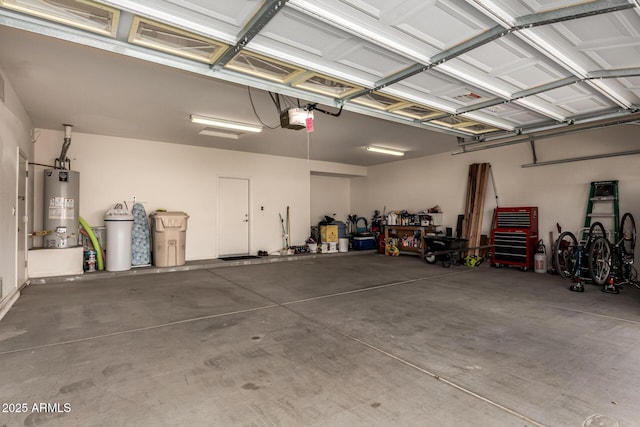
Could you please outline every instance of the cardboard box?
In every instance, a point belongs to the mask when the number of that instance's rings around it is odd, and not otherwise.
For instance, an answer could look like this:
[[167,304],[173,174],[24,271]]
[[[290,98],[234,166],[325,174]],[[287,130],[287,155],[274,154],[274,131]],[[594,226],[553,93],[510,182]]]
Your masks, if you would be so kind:
[[321,242],[338,242],[339,237],[338,236],[338,225],[322,225],[320,228]]
[[74,247],[49,249],[51,248],[35,249],[28,250],[28,274],[30,278],[38,278],[69,275],[80,275],[84,273],[83,268],[83,253],[84,251],[82,246]]

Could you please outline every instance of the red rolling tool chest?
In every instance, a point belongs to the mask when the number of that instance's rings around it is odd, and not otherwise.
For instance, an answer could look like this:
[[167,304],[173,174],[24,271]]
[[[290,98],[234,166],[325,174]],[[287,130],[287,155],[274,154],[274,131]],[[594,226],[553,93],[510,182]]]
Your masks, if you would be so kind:
[[511,266],[516,266],[524,270],[533,268],[534,262],[534,256],[538,240],[538,207],[500,207],[496,209],[495,227],[492,233],[493,248],[492,255],[492,265],[499,267],[504,265]]

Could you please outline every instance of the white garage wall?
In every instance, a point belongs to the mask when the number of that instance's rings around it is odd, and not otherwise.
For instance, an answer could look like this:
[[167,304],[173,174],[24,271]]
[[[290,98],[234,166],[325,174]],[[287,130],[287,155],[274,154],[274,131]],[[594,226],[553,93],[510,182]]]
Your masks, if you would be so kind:
[[[216,189],[218,177],[250,178],[251,251],[266,250],[271,252],[282,248],[281,227],[278,213],[285,214],[287,205],[291,207],[291,243],[303,244],[308,235],[310,214],[309,167],[306,160],[279,157],[158,142],[84,134],[74,132],[68,156],[71,160],[71,168],[80,172],[80,215],[92,226],[103,225],[103,214],[116,203],[131,202],[136,195],[138,202],[144,202],[147,213],[160,208],[172,211],[184,211],[190,216],[188,224],[186,255],[187,260],[216,258],[219,254],[216,236],[217,224],[217,196]],[[41,130],[35,148],[36,162],[50,164],[59,156],[63,138],[63,131]],[[40,167],[35,175],[36,190],[35,195],[36,229],[42,226],[42,172],[44,168]]]
[[350,213],[350,179],[343,177],[324,176],[318,175],[311,175],[311,199],[310,216],[311,225],[316,225],[320,221],[324,219],[325,215],[332,216],[337,220],[346,222],[347,218]]
[[[292,244],[302,244],[309,233],[309,225],[330,210],[340,219],[351,211],[369,218],[375,209],[420,211],[438,204],[444,211],[444,225],[455,227],[457,215],[463,211],[468,167],[471,163],[488,162],[492,165],[501,206],[534,205],[540,207],[540,234],[549,248],[549,231],[555,231],[555,223],[559,222],[565,230],[575,231],[582,225],[590,180],[616,179],[620,180],[621,212],[630,211],[640,220],[640,155],[534,168],[521,168],[520,164],[532,162],[530,147],[524,144],[456,156],[447,153],[367,168],[364,177],[350,178],[309,175],[309,162],[302,160],[156,142],[74,133],[69,155],[73,169],[81,172],[81,214],[92,225],[102,225],[102,214],[116,202],[131,201],[134,195],[145,204],[147,212],[160,208],[185,211],[191,216],[187,238],[187,260],[217,258],[216,226],[216,183],[218,176],[251,178],[252,250],[278,250],[281,244],[281,230],[278,215],[291,206]],[[536,143],[540,161],[599,153],[636,149],[640,126],[627,126],[583,133]],[[35,162],[50,164],[59,154],[63,136],[62,131],[42,130],[36,144]],[[36,168],[35,229],[42,224],[42,168]],[[492,187],[488,184],[483,233],[489,233],[491,214],[495,204]]]
[[19,288],[23,283],[17,283],[16,265],[17,259],[16,247],[17,243],[17,218],[12,209],[17,206],[17,187],[18,149],[22,151],[31,160],[33,155],[33,148],[29,131],[31,127],[31,122],[10,83],[0,69],[0,76],[4,86],[4,101],[0,100],[0,207],[0,269],[1,294],[0,301],[0,319],[17,297]]
[[[528,143],[455,156],[443,154],[396,162],[369,168],[366,177],[351,179],[351,209],[369,215],[374,209],[401,210],[417,211],[439,204],[444,212],[444,224],[455,228],[457,215],[463,213],[469,164],[487,162],[492,165],[500,206],[538,206],[540,211],[539,227],[541,235],[550,253],[549,232],[554,230],[554,239],[557,235],[555,224],[560,223],[564,230],[575,231],[582,226],[586,210],[590,181],[616,179],[619,183],[621,214],[629,210],[640,224],[640,155],[627,156],[531,168],[521,168],[521,164],[532,163],[532,154]],[[560,138],[539,141],[536,145],[539,161],[551,160],[602,153],[618,152],[640,148],[640,125],[627,125],[598,131],[578,133]],[[496,204],[491,183],[489,181],[486,194],[483,233],[488,234],[490,230],[490,217]]]

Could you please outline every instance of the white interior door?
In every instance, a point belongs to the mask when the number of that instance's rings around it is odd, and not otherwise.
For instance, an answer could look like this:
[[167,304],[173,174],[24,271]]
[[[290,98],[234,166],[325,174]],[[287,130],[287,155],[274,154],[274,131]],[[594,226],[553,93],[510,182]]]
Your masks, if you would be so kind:
[[218,207],[219,211],[218,232],[218,240],[219,256],[240,255],[245,255],[249,254],[249,180],[240,178],[219,178],[218,183]]
[[27,279],[27,266],[26,262],[27,234],[28,219],[27,214],[27,179],[28,181],[27,168],[28,160],[22,152],[19,151],[17,185],[17,212],[16,216],[17,234],[17,253],[16,272],[17,286],[21,287]]

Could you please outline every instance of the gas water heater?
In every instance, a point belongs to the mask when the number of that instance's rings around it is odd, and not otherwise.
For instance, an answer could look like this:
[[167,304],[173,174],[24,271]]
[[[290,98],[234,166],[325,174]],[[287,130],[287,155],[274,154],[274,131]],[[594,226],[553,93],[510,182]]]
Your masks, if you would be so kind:
[[66,169],[69,159],[65,157],[71,141],[71,125],[64,125],[65,129],[64,145],[59,159],[56,159],[56,169],[44,169],[44,186],[43,197],[44,218],[43,225],[47,233],[44,238],[44,248],[64,248],[78,246],[79,228],[79,172]]
[[48,232],[44,239],[44,248],[61,248],[78,246],[79,214],[79,172],[59,169],[45,169],[44,174],[44,229]]

